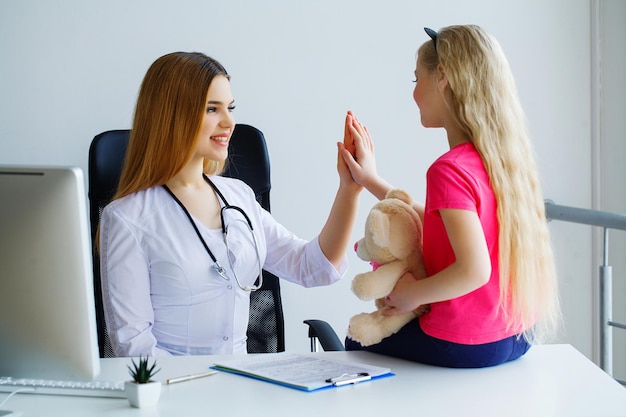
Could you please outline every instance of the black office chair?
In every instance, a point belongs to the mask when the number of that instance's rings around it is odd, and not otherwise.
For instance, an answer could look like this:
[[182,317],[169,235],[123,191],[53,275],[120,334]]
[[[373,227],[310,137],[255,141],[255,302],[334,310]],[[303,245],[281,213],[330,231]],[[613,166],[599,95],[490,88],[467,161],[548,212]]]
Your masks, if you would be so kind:
[[[89,193],[91,232],[94,249],[93,256],[94,287],[98,328],[98,338],[101,358],[114,356],[107,333],[102,300],[99,258],[95,243],[96,233],[103,208],[109,203],[116,190],[120,177],[130,132],[129,130],[111,130],[98,135],[93,139],[89,151]],[[238,124],[235,128],[229,146],[229,161],[223,175],[241,179],[253,189],[259,202],[266,210],[270,211],[270,171],[269,158],[264,137],[261,131],[249,125]],[[250,317],[248,331],[248,352],[255,353],[280,352],[285,350],[284,321],[279,282],[277,277],[263,270],[263,285],[260,289],[251,293]]]
[[341,351],[345,350],[344,345],[330,325],[325,321],[313,319],[303,320],[309,327],[308,335],[310,339],[310,344],[311,352],[317,352],[320,344],[324,351]]

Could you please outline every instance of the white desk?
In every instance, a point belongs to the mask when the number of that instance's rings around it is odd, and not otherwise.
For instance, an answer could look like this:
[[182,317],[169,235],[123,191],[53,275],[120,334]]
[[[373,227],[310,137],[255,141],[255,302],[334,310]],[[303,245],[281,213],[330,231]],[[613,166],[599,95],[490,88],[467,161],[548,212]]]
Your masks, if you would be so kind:
[[[428,417],[445,416],[594,416],[626,416],[626,390],[570,345],[534,346],[525,356],[517,361],[492,368],[459,370],[433,367],[363,352],[321,352],[315,354],[389,367],[396,376],[358,384],[308,393],[232,374],[222,373],[209,377],[172,385],[164,385],[160,401],[156,408],[135,409],[130,407],[125,399],[115,399],[19,394],[11,398],[2,409],[23,412],[24,417],[35,416],[89,417],[94,416],[228,416],[232,417],[249,416],[323,416],[360,417],[390,415],[411,415]],[[206,370],[217,357],[197,356],[159,359],[158,364],[162,369],[158,376],[160,380]],[[100,380],[126,380],[128,359],[103,359]],[[0,403],[7,395],[0,394]]]

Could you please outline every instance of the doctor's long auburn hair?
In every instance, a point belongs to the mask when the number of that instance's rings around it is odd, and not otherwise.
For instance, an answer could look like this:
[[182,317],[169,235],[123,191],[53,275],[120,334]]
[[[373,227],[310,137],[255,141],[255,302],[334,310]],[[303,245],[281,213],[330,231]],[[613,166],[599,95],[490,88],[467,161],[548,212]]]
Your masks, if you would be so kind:
[[[207,93],[212,80],[217,76],[230,77],[223,66],[217,61],[201,53],[193,52],[174,52],[158,58],[148,69],[141,86],[136,105],[133,124],[117,191],[112,200],[118,199],[138,191],[164,184],[181,170],[192,157],[197,145],[199,131],[207,103]],[[220,174],[224,169],[225,161],[204,160],[204,172],[208,175]],[[98,226],[95,240],[96,250],[99,250],[100,227]]]
[[440,30],[435,48],[433,41],[425,42],[418,51],[418,59],[430,72],[441,68],[448,78],[448,85],[443,92],[446,105],[455,122],[471,140],[481,157],[495,194],[499,227],[499,258],[500,306],[510,328],[521,329],[528,342],[540,342],[551,337],[561,323],[556,270],[545,212],[545,206],[534,154],[527,131],[525,119],[510,66],[498,42],[481,28],[473,25],[448,26]]
[[[230,77],[223,66],[215,60],[201,53],[193,52],[174,52],[158,58],[148,69],[141,86],[136,105],[134,119],[119,185],[114,200],[145,189],[164,184],[178,173],[192,157],[197,145],[198,134],[206,107],[207,92],[212,81],[216,76]],[[215,161],[205,160],[204,167],[205,174],[212,175],[221,173],[224,167],[224,161]]]

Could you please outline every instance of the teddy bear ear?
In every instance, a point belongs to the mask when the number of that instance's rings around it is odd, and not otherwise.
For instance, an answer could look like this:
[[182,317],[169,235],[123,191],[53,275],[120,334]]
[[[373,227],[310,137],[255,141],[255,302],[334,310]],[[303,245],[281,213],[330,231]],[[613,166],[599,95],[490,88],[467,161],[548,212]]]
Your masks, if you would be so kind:
[[412,201],[412,199],[409,194],[405,191],[400,189],[392,189],[386,194],[386,198],[394,198],[402,201],[406,203],[407,204],[411,205]]
[[411,216],[405,211],[400,211],[390,218],[388,229],[391,236],[395,238],[390,240],[388,247],[393,256],[399,259],[406,258],[419,244],[419,239],[416,225]]
[[390,228],[390,220],[388,215],[377,209],[373,209],[368,216],[368,227],[371,232],[372,238],[377,247],[389,247],[391,231]]

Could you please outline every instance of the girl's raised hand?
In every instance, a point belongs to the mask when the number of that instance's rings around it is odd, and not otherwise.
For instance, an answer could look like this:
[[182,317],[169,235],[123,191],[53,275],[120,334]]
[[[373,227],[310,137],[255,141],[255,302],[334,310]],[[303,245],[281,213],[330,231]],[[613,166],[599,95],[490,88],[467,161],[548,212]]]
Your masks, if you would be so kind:
[[367,188],[367,184],[372,182],[377,176],[373,141],[367,127],[361,124],[357,117],[349,110],[346,116],[344,135],[344,147],[347,152],[343,152],[344,159],[355,181],[359,184]]

